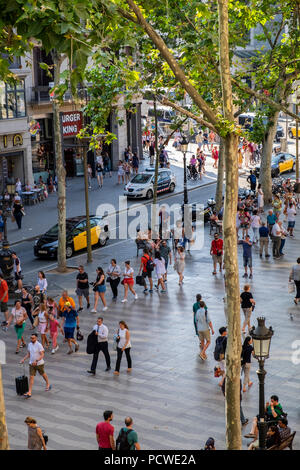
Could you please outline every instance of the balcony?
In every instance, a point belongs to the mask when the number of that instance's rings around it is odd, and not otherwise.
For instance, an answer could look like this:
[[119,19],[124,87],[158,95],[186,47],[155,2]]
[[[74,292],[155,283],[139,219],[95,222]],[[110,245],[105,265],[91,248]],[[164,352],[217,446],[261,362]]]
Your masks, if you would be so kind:
[[[36,86],[31,88],[31,104],[47,104],[51,102],[52,101],[52,97],[50,95],[50,91],[52,88],[52,86]],[[69,93],[69,91],[65,93],[63,97],[64,101],[68,101],[72,100],[72,96],[70,91]]]

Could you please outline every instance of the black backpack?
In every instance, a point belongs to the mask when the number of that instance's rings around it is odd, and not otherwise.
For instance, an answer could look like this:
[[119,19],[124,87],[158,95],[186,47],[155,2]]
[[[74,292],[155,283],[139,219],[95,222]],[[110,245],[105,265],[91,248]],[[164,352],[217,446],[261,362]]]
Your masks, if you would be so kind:
[[149,257],[148,261],[147,259],[146,267],[147,271],[152,272],[154,269],[155,265],[151,257]]
[[[224,339],[227,337],[223,337],[221,336],[216,339],[216,343],[214,353],[214,359],[217,361],[223,360],[225,355],[224,344]],[[223,358],[220,358],[221,353],[223,356]]]
[[119,433],[118,437],[116,441],[116,450],[119,451],[129,451],[130,449],[130,445],[128,441],[128,434],[134,430],[130,429],[126,429],[122,428]]

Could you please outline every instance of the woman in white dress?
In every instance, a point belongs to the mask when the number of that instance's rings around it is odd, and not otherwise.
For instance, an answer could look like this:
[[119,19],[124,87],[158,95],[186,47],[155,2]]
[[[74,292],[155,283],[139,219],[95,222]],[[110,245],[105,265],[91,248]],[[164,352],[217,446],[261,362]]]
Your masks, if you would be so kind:
[[175,251],[175,261],[174,268],[177,272],[179,276],[179,285],[181,286],[183,282],[183,278],[184,278],[183,274],[185,266],[185,258],[184,247],[182,246],[178,246],[177,251],[176,253]]
[[264,195],[261,186],[261,184],[259,184],[258,187],[258,213],[260,213],[264,212]]
[[157,250],[155,253],[154,265],[155,263],[156,272],[158,281],[156,286],[155,286],[158,291],[159,291],[159,286],[161,286],[161,292],[164,293],[166,292],[164,281],[164,277],[166,273],[165,262],[164,258],[162,258],[160,254]]
[[120,184],[122,178],[122,184],[124,184],[124,177],[125,173],[123,165],[123,163],[120,159],[118,166],[118,184]]

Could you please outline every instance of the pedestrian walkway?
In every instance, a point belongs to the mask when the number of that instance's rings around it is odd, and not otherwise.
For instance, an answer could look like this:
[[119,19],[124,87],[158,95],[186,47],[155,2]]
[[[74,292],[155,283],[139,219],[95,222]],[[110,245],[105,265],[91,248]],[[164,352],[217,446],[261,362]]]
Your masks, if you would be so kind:
[[[14,378],[21,373],[18,363],[23,355],[15,356],[15,333],[12,328],[5,334],[1,329],[0,338],[7,340],[7,365],[2,368],[11,449],[25,449],[27,442],[26,427],[22,427],[25,416],[34,416],[49,436],[48,449],[96,449],[95,427],[105,408],[114,410],[114,428],[120,428],[126,415],[132,416],[143,449],[200,449],[209,436],[215,437],[217,449],[225,449],[225,432],[224,399],[213,372],[214,366],[213,352],[216,333],[207,352],[208,358],[204,363],[199,357],[198,339],[194,332],[192,308],[197,293],[201,293],[208,307],[215,331],[225,324],[223,301],[224,291],[224,278],[219,274],[212,276],[212,263],[209,251],[211,239],[206,228],[204,250],[187,253],[183,288],[178,287],[178,275],[169,267],[167,294],[142,295],[142,287],[137,287],[138,301],[129,294],[127,305],[121,303],[123,288],[119,286],[119,301],[113,304],[109,285],[106,296],[109,308],[102,316],[109,329],[109,346],[113,368],[117,355],[112,350],[112,337],[121,319],[126,320],[131,332],[133,371],[128,376],[124,357],[119,377],[115,377],[112,372],[104,372],[106,362],[100,355],[96,377],[87,376],[92,357],[85,354],[86,339],[98,316],[84,310],[80,315],[81,329],[85,337],[78,353],[67,356],[67,347],[59,336],[60,350],[53,356],[46,352],[46,370],[54,389],[45,395],[43,384],[37,377],[31,400],[16,396]],[[297,431],[293,448],[300,449],[299,399],[299,365],[292,364],[293,342],[299,340],[300,322],[300,308],[293,305],[293,296],[288,294],[287,285],[290,268],[298,254],[300,231],[296,224],[295,239],[287,239],[284,258],[277,261],[260,259],[257,247],[253,248],[253,279],[250,283],[256,306],[252,323],[256,325],[256,316],[266,316],[266,326],[272,325],[274,332],[271,345],[270,357],[266,362],[266,402],[272,394],[277,394],[288,416],[290,429]],[[136,275],[140,263],[134,242],[130,240],[93,252],[93,264],[86,267],[90,280],[94,280],[96,266],[100,265],[106,269],[112,256],[121,264],[131,258]],[[251,376],[254,385],[243,397],[243,413],[249,420],[258,413],[258,382],[256,374],[257,364],[253,358]],[[76,273],[62,275],[46,273],[49,283],[49,293],[56,296],[65,287],[74,297]],[[86,253],[70,261],[69,265],[86,263]],[[243,287],[242,247],[239,247],[240,275],[240,286]],[[28,341],[30,332],[28,324],[24,335]],[[250,431],[250,425],[243,427],[243,435]],[[243,448],[250,442],[243,438]]]

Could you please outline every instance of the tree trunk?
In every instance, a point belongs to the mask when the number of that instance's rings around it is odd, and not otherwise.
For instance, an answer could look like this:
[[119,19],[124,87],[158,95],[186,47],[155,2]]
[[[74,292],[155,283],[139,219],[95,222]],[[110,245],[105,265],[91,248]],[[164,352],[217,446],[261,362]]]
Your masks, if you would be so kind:
[[223,138],[220,138],[219,154],[218,165],[217,182],[215,198],[216,204],[216,209],[217,213],[219,212],[222,206],[223,188],[224,175],[225,163],[224,146],[224,142]]
[[157,102],[156,98],[153,99],[154,106],[155,128],[155,171],[154,175],[153,194],[153,200],[152,209],[151,222],[152,234],[152,238],[157,238],[156,233],[157,229],[156,225],[157,217],[157,196],[158,176],[159,164],[158,141],[158,130],[157,107]]
[[270,125],[268,131],[265,135],[262,151],[262,156],[260,170],[259,180],[261,184],[264,195],[264,200],[266,204],[272,201],[272,188],[271,165],[271,161],[273,146],[273,142],[276,134],[277,126],[277,122],[279,114],[279,111],[275,111],[273,117],[270,117]]
[[0,451],[3,450],[9,450],[8,432],[7,430],[6,421],[6,417],[4,395],[2,378],[2,374],[1,363],[0,365]]
[[[226,352],[226,388],[225,393],[226,407],[226,433],[227,449],[232,450],[240,450],[242,445],[241,436],[240,411],[240,372],[241,342],[240,309],[239,274],[237,248],[236,225],[236,217],[238,193],[238,161],[237,157],[238,143],[238,136],[231,132],[224,138],[225,152],[226,185],[223,227],[224,251],[224,257],[226,277],[226,291],[228,310],[228,338]],[[219,43],[220,65],[223,105],[223,113],[226,120],[234,122],[231,76],[230,69],[229,48],[228,13],[228,0],[218,0],[219,16]]]
[[[58,247],[57,251],[58,269],[61,273],[66,271],[66,174],[63,162],[61,129],[60,122],[60,117],[59,113],[60,109],[59,101],[54,96],[53,105],[54,131],[56,167],[56,171],[58,186],[58,201],[57,205],[58,211]],[[54,70],[54,86],[58,86],[60,81],[60,76],[61,56],[55,51],[53,52]]]

